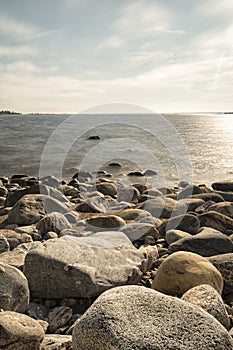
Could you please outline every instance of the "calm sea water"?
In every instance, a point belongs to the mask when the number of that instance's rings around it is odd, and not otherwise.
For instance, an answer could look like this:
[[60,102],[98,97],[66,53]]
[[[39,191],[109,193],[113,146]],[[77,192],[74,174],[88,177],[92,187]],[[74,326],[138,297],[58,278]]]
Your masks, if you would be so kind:
[[[181,179],[209,185],[214,181],[225,179],[233,179],[233,115],[215,114],[198,114],[196,115],[168,115],[164,116],[148,115],[123,115],[119,116],[103,115],[79,115],[72,117],[65,115],[0,115],[0,162],[1,168],[0,175],[10,175],[18,173],[23,173],[35,176],[48,173],[58,176],[62,174],[63,178],[69,178],[78,168],[95,171],[103,169],[129,181],[126,175],[129,171],[153,169],[159,173],[153,178],[157,185],[170,184],[177,184]],[[115,160],[122,164],[122,169],[116,169],[107,165]],[[99,135],[99,139],[89,139],[89,136]]]

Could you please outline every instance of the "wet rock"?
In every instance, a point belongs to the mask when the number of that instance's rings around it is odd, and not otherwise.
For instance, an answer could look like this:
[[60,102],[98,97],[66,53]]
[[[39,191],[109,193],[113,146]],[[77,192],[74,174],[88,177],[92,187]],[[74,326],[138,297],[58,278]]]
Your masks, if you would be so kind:
[[233,219],[229,218],[229,217],[214,211],[208,211],[208,212],[198,215],[198,216],[201,226],[204,226],[211,227],[221,232],[226,234],[227,232],[227,230],[233,230]]
[[54,333],[57,329],[65,325],[70,319],[72,315],[72,309],[68,307],[62,306],[58,306],[60,307],[56,307],[51,310],[48,315],[49,331],[50,333]]
[[99,232],[86,237],[63,236],[57,239],[47,241],[30,250],[26,256],[24,272],[28,280],[30,291],[32,296],[46,299],[89,297],[94,297],[100,294],[104,291],[115,286],[127,284],[138,283],[143,273],[150,269],[157,257],[157,247],[151,247],[136,249],[125,235],[120,232]]
[[10,311],[6,311],[4,312],[0,312],[0,327],[1,331],[0,344],[0,348],[6,350],[40,350],[40,345],[44,337],[44,331],[40,324],[35,320],[25,315]]
[[22,225],[30,225],[36,223],[45,216],[46,213],[50,213],[55,211],[63,214],[69,211],[68,207],[63,203],[59,202],[58,200],[48,196],[44,195],[36,195],[31,194],[23,196],[19,201],[18,199],[17,203],[13,207],[9,213],[8,218],[9,223],[13,224]]
[[29,290],[27,280],[22,272],[15,268],[9,265],[5,264],[1,262],[0,265],[0,309],[20,312],[24,312],[28,309],[29,303]]
[[233,192],[216,191],[215,191],[215,193],[219,195],[226,201],[233,202]]
[[91,135],[93,136],[90,136],[86,139],[89,140],[100,140],[100,136],[96,135]]
[[94,231],[99,230],[100,232],[100,229],[105,230],[118,229],[124,226],[125,226],[125,221],[121,218],[119,216],[113,215],[103,215],[99,216],[94,216],[86,220],[87,224],[87,229],[93,230]]
[[185,293],[183,294],[182,299],[183,300],[191,303],[202,308],[218,320],[225,328],[229,330],[230,326],[230,319],[228,315],[223,301],[220,295],[214,288],[207,284],[203,284],[190,289]]
[[157,172],[154,170],[149,169],[143,172],[144,176],[152,176],[157,175]]
[[38,222],[36,226],[42,236],[44,236],[47,232],[52,231],[58,234],[59,235],[62,230],[72,228],[72,226],[64,215],[58,212],[54,212],[46,215]]
[[207,259],[200,256],[196,254],[188,252],[176,252],[171,255],[163,261],[159,267],[154,279],[153,283],[152,288],[166,294],[176,295],[181,296],[188,290],[198,285],[203,284],[210,284],[214,288],[221,294],[223,287],[223,281],[222,277],[220,273]]
[[198,308],[191,304],[170,296],[167,296],[150,289],[138,286],[128,286],[115,288],[106,292],[101,295],[84,315],[84,316],[75,323],[72,340],[73,342],[73,350],[84,350],[133,349],[141,350],[148,349],[158,349],[162,350],[175,349],[195,349],[218,350],[233,349],[233,341],[225,328],[212,316],[200,308]]
[[233,252],[233,244],[230,238],[216,230],[209,230],[209,233],[207,227],[206,230],[200,233],[190,237],[185,237],[171,244],[170,245],[168,251],[170,253],[178,251],[187,251],[201,255],[206,257],[220,254],[229,253]]

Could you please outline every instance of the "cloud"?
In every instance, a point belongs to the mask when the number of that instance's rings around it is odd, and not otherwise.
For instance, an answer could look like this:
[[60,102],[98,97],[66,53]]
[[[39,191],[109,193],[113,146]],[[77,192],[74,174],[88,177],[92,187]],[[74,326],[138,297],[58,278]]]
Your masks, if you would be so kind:
[[16,57],[31,56],[35,56],[39,54],[39,50],[37,48],[28,46],[0,46],[0,57]]

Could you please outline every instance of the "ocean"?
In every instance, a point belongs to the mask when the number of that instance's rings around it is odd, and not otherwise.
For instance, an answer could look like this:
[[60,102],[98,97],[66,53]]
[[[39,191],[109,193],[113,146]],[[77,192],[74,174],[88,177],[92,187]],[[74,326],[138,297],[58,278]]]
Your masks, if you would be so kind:
[[[183,180],[197,184],[204,183],[208,185],[217,180],[233,179],[233,114],[176,114],[156,115],[152,114],[118,115],[48,115],[0,115],[0,160],[1,168],[0,175],[9,176],[20,173],[36,176],[49,174],[68,179],[79,169],[96,172],[101,169],[126,181],[137,182],[139,178],[126,176],[131,171],[138,170],[142,172],[149,169],[157,171],[157,175],[151,176],[150,180],[157,186],[169,185],[177,185],[179,181]],[[121,168],[108,165],[113,162],[121,163]]]

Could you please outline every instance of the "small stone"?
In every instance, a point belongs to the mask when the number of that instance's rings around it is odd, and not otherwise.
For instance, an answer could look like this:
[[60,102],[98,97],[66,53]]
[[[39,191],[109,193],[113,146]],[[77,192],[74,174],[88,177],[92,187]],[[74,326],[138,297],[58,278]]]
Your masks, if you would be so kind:
[[48,315],[49,331],[50,333],[54,333],[57,329],[65,325],[70,319],[72,315],[72,309],[68,307],[62,306],[58,306],[60,307],[56,307],[50,311]]

